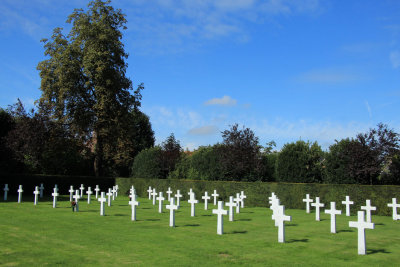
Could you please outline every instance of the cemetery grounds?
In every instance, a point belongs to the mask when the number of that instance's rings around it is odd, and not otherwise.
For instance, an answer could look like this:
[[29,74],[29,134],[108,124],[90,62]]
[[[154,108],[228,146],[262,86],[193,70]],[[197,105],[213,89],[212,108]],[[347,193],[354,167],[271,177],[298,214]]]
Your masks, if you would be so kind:
[[191,217],[187,197],[181,201],[181,207],[175,214],[176,228],[169,227],[169,210],[165,209],[165,200],[163,214],[158,213],[158,202],[153,206],[152,201],[145,198],[139,198],[140,206],[136,208],[137,221],[131,221],[131,207],[127,196],[118,196],[111,207],[105,206],[105,216],[99,216],[100,204],[92,195],[92,204],[87,204],[86,197],[80,200],[79,211],[73,214],[68,196],[59,197],[57,208],[52,208],[52,197],[41,198],[37,206],[33,206],[33,196],[25,194],[22,203],[18,204],[15,196],[10,196],[7,202],[0,201],[0,235],[2,244],[0,248],[0,266],[54,266],[58,265],[67,266],[212,266],[220,265],[277,266],[400,266],[400,221],[395,221],[389,216],[372,216],[372,220],[375,224],[375,230],[366,230],[367,255],[361,257],[357,253],[357,229],[349,227],[349,221],[357,221],[357,216],[346,217],[345,215],[336,216],[337,234],[330,234],[330,215],[321,212],[321,221],[315,221],[315,213],[306,214],[305,210],[286,209],[285,214],[292,216],[292,221],[285,223],[286,243],[278,243],[278,229],[271,218],[272,212],[268,207],[246,207],[236,214],[233,222],[229,222],[228,216],[224,216],[224,235],[217,235],[217,216],[212,214],[212,209],[216,208],[211,201],[206,212],[203,201],[196,205],[196,217]]

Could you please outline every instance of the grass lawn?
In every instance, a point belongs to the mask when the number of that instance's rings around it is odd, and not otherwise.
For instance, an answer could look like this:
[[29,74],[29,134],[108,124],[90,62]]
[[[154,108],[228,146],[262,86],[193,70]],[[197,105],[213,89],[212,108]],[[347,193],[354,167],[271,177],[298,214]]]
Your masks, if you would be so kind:
[[128,204],[128,196],[120,196],[112,203],[112,207],[105,207],[106,216],[99,216],[99,204],[93,196],[90,206],[84,199],[80,203],[80,212],[74,214],[70,208],[69,195],[59,198],[58,207],[53,210],[51,197],[40,201],[37,206],[33,206],[33,198],[25,194],[21,204],[16,203],[16,198],[10,197],[8,202],[0,201],[0,266],[35,266],[44,265],[83,266],[87,265],[114,266],[129,265],[156,266],[174,266],[258,265],[263,266],[304,265],[313,266],[397,266],[400,262],[400,221],[393,221],[391,217],[373,216],[372,220],[375,224],[375,230],[366,230],[368,256],[357,256],[357,228],[348,228],[348,220],[357,221],[356,217],[337,216],[337,234],[330,234],[330,215],[321,213],[322,222],[315,221],[315,214],[306,214],[304,210],[286,210],[286,214],[292,216],[292,222],[286,223],[286,244],[277,243],[278,231],[271,219],[271,211],[267,208],[243,208],[240,214],[235,214],[235,222],[228,222],[228,216],[224,216],[224,236],[217,235],[217,216],[212,214],[213,204],[209,205],[209,210],[205,212],[203,203],[196,205],[196,217],[190,217],[190,207],[186,200],[181,202],[181,208],[176,213],[176,228],[169,227],[169,210],[164,209],[164,213],[158,214],[158,203],[154,207],[149,199],[139,197],[140,205],[137,209],[137,221],[131,222],[131,208]]

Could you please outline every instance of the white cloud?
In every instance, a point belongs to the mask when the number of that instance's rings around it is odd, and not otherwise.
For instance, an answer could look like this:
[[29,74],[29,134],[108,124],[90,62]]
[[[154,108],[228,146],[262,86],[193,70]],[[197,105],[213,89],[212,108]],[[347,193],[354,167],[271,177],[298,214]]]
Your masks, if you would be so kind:
[[389,56],[390,60],[392,64],[393,68],[398,68],[400,65],[400,52],[398,51],[392,51]]
[[234,99],[229,96],[226,95],[221,98],[213,98],[209,100],[204,103],[206,105],[214,105],[231,106],[235,106],[237,104],[237,100]]
[[217,133],[218,133],[218,128],[214,125],[206,125],[208,126],[204,126],[196,128],[190,129],[188,133],[191,135],[211,135]]

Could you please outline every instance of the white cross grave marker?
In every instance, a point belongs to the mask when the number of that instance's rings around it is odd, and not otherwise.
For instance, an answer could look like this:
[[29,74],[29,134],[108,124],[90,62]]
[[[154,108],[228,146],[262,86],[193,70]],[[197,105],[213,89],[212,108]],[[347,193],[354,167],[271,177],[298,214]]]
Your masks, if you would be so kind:
[[91,187],[88,187],[88,190],[86,192],[88,196],[87,201],[88,199],[88,204],[92,203],[91,202],[91,195],[93,194],[93,190],[92,192]]
[[157,204],[156,203],[156,197],[157,195],[156,190],[154,187],[151,194],[152,195],[153,201],[153,205]]
[[342,205],[343,203],[346,207],[346,216],[350,216],[351,215],[350,212],[350,205],[354,204],[354,202],[352,201],[350,201],[350,197],[348,196],[346,196],[346,200],[344,201],[342,201]]
[[400,208],[400,204],[397,204],[397,200],[396,198],[392,198],[392,203],[387,204],[387,206],[392,208],[393,210],[392,214],[393,218],[393,220],[399,220],[400,218],[397,214],[397,208]]
[[302,200],[304,201],[303,202],[307,203],[306,204],[306,213],[310,213],[310,203],[314,202],[312,201],[314,200],[309,198],[309,194],[306,194],[306,198]]
[[169,187],[168,186],[168,190],[166,192],[168,196],[168,200],[169,202],[171,198],[170,195],[174,192],[170,190],[172,189]]
[[215,189],[212,195],[211,195],[214,199],[214,205],[217,205],[217,198],[219,195],[219,193],[218,195],[216,190]]
[[177,190],[177,194],[175,194],[175,196],[177,199],[177,205],[179,209],[180,206],[180,198],[183,196],[180,194],[180,190]]
[[132,195],[136,194],[136,191],[133,185],[132,184],[130,191],[130,196],[132,199]]
[[273,192],[271,193],[271,197],[269,197],[269,204],[271,205],[274,198],[277,198],[276,194]]
[[39,188],[40,190],[40,198],[43,198],[43,193],[44,187],[42,182]]
[[72,202],[73,194],[75,190],[74,190],[72,185],[71,185],[69,190],[70,196],[70,202]]
[[115,193],[116,197],[118,197],[118,193],[119,187],[117,183],[115,186],[116,192]]
[[192,204],[191,205],[191,216],[194,217],[195,215],[195,204],[199,203],[197,202],[199,201],[195,199],[195,194],[193,191],[191,195],[190,193],[190,200],[189,198],[188,203]]
[[358,221],[350,221],[349,223],[349,227],[354,227],[358,229],[358,254],[361,255],[365,255],[366,253],[366,246],[365,229],[374,229],[374,223],[365,222],[364,219],[364,211],[358,211]]
[[32,193],[35,195],[34,200],[34,205],[37,205],[38,197],[39,193],[40,195],[39,187],[37,186],[35,186],[35,191]]
[[57,197],[59,196],[58,189],[56,186],[53,190],[52,197],[53,195],[53,208],[56,208],[57,202]]
[[159,213],[162,213],[163,206],[163,202],[165,199],[163,196],[163,192],[159,192],[159,197],[158,195],[157,199],[159,202]]
[[112,200],[115,200],[117,190],[115,186],[113,186],[112,191]]
[[202,196],[202,200],[203,199],[205,204],[204,207],[206,211],[208,208],[208,200],[212,199],[210,198],[212,197],[208,196],[208,192],[206,191],[205,190],[205,194],[206,195]]
[[285,241],[285,226],[284,222],[287,221],[291,221],[291,216],[289,216],[285,215],[285,208],[283,205],[279,205],[276,210],[275,214],[272,215],[272,219],[275,220],[275,226],[279,227],[278,228],[278,242],[280,243],[284,243]]
[[241,191],[240,198],[241,196],[241,208],[244,208],[244,199],[248,197],[244,194],[244,191]]
[[108,200],[108,206],[111,206],[111,202],[113,193],[111,192],[111,188],[109,188],[108,191],[108,193],[106,193]]
[[9,189],[8,186],[8,184],[5,184],[5,186],[3,190],[4,190],[4,201],[7,201],[7,197]]
[[137,196],[134,194],[132,194],[131,201],[129,201],[130,206],[131,204],[132,210],[132,215],[131,219],[132,221],[136,221],[136,206],[139,206],[140,203],[137,200]]
[[100,190],[99,185],[96,185],[96,188],[93,190],[96,192],[96,196],[95,196],[97,200],[98,198],[98,193]]
[[81,197],[80,198],[80,194],[79,190],[76,190],[75,195],[73,197],[75,200],[76,205],[75,207],[75,211],[78,212],[79,212],[79,200]]
[[[280,200],[275,196],[272,198],[272,202],[270,208],[272,211],[272,216],[273,216],[278,213],[278,209],[280,205]],[[278,222],[276,220],[275,222],[275,226],[278,226]]]
[[234,214],[233,207],[236,207],[237,203],[233,201],[233,196],[230,196],[229,198],[229,202],[225,203],[226,204],[224,205],[229,207],[229,221],[233,221],[234,219]]
[[191,187],[188,193],[189,197],[190,197],[191,194],[193,194],[192,188]]
[[376,207],[375,206],[371,206],[371,202],[370,200],[366,200],[366,206],[361,206],[361,209],[366,211],[366,222],[371,223],[371,211],[375,211],[376,209]]
[[316,197],[316,199],[315,203],[312,203],[311,206],[314,206],[316,209],[316,221],[320,221],[320,208],[325,206],[324,205],[323,203],[320,203],[320,198],[318,197]]
[[175,227],[175,210],[178,210],[178,205],[175,205],[174,202],[175,201],[174,198],[170,198],[170,204],[165,206],[167,207],[166,208],[170,210],[170,221],[169,226],[171,227]]
[[85,188],[83,184],[82,183],[79,189],[80,189],[80,196],[82,199],[83,195],[83,192]]
[[341,210],[337,210],[336,211],[335,202],[330,202],[330,210],[327,210],[326,208],[325,212],[326,214],[330,214],[331,218],[331,233],[336,233],[336,215],[340,215],[342,212]]
[[22,201],[22,194],[23,190],[22,185],[19,185],[19,189],[17,190],[18,194],[18,203],[21,203]]
[[217,233],[218,235],[222,235],[223,233],[223,215],[227,215],[228,213],[228,211],[223,209],[223,201],[218,201],[218,209],[213,209],[212,212],[213,214],[217,214]]
[[233,199],[236,203],[237,204],[236,207],[236,213],[240,213],[240,206],[241,198],[239,193],[237,193],[236,196],[237,197]]
[[101,196],[102,197],[98,198],[98,200],[100,203],[100,215],[103,216],[105,215],[105,203],[107,200],[105,197],[105,192],[101,192]]
[[147,189],[148,195],[148,199],[150,200],[151,199],[151,195],[153,191],[150,185],[148,191]]

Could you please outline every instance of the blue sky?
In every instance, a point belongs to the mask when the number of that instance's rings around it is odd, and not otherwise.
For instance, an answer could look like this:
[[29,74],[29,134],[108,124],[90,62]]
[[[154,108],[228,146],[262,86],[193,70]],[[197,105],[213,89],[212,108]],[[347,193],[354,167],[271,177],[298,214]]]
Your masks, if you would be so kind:
[[[280,149],[285,143],[300,140],[317,141],[325,150],[337,139],[352,137],[382,122],[400,132],[400,3],[396,0],[235,0],[113,0],[112,5],[126,13],[128,22],[123,41],[129,54],[127,74],[135,84],[144,83],[142,110],[149,116],[159,144],[172,132],[185,148],[194,149],[201,145],[215,144],[222,141],[221,132],[235,123],[251,128],[259,138],[262,145],[274,139]],[[28,108],[33,107],[33,102],[40,97],[40,79],[35,67],[44,58],[44,50],[40,39],[49,37],[55,27],[62,27],[67,31],[70,27],[65,21],[74,8],[86,8],[88,1],[78,0],[1,0],[0,6],[0,107],[5,108],[20,98]]]

